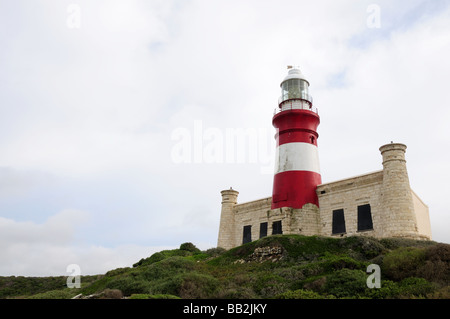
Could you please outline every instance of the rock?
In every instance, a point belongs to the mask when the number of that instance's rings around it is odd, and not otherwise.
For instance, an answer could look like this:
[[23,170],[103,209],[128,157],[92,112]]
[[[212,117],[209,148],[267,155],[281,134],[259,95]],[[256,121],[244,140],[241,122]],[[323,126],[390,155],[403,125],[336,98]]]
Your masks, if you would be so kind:
[[266,246],[264,247],[259,247],[255,248],[254,252],[245,259],[240,259],[235,261],[234,264],[239,263],[241,264],[247,262],[259,262],[270,261],[275,262],[280,261],[283,257],[284,250],[283,247],[279,246]]

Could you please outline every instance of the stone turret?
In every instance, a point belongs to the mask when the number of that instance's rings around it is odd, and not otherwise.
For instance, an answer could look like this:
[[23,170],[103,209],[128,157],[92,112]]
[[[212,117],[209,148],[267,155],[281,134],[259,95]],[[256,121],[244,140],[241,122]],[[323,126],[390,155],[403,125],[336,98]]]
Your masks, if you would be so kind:
[[220,223],[218,241],[217,247],[221,247],[227,249],[235,247],[235,218],[233,210],[234,207],[237,203],[237,199],[239,192],[230,188],[229,190],[225,190],[221,191],[222,197],[222,205]]
[[413,238],[418,236],[418,232],[417,223],[412,195],[406,166],[405,153],[407,147],[403,143],[392,143],[381,146],[380,149],[383,159],[383,178],[381,200],[381,204],[383,237],[404,237]]

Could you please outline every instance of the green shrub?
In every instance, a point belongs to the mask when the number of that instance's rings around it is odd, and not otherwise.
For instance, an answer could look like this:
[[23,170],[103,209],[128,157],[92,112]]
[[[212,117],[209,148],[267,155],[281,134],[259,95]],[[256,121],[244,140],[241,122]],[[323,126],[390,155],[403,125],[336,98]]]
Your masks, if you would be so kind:
[[166,255],[161,252],[156,252],[149,257],[144,259],[142,259],[138,262],[132,265],[135,267],[153,264],[153,263],[158,262],[166,258]]
[[385,246],[381,244],[379,240],[371,237],[359,236],[352,236],[344,238],[340,241],[340,246],[348,252],[354,252],[354,257],[359,257],[359,259],[368,259],[373,258],[381,254],[385,250],[386,250]]
[[107,276],[103,276],[105,277],[102,277],[96,281],[95,281],[89,285],[81,289],[81,293],[83,293],[83,295],[88,295],[93,294],[97,292],[99,292],[103,290],[107,287],[108,282],[110,281],[112,277]]
[[216,247],[218,248],[211,248],[206,250],[205,252],[208,256],[213,257],[217,257],[221,255],[226,252],[226,249],[225,249],[221,247]]
[[106,286],[111,289],[116,289],[121,290],[124,296],[129,296],[133,294],[137,294],[148,293],[150,292],[150,287],[148,282],[143,280],[137,280],[130,276],[124,276],[116,278],[112,278]]
[[424,249],[411,247],[401,247],[392,251],[385,256],[383,260],[382,268],[382,272],[386,277],[395,281],[399,281],[403,279],[408,277],[412,277],[416,275],[417,271],[423,264],[425,260],[425,253]]
[[27,297],[27,299],[70,299],[80,293],[78,289],[73,289],[65,288],[67,289],[53,290],[49,291],[32,295],[32,296]]
[[192,272],[192,273],[183,274],[182,282],[180,287],[178,295],[182,298],[187,299],[206,298],[210,298],[211,296],[217,289],[219,284],[218,280],[213,277],[209,275]]
[[181,244],[179,249],[182,250],[191,252],[196,253],[200,252],[200,251],[195,245],[190,242],[186,242],[186,243]]
[[[193,252],[185,249],[175,249],[171,250],[164,250],[153,254],[149,257],[142,259],[138,262],[132,265],[135,268],[139,266],[144,266],[152,264],[163,260],[170,257],[177,257],[175,256],[182,257],[190,256],[192,255],[200,252],[201,251],[197,251]],[[189,249],[188,246],[187,249]]]
[[423,278],[410,277],[404,279],[400,282],[395,282],[388,280],[382,280],[381,284],[381,288],[374,288],[367,292],[367,296],[371,298],[378,299],[403,298],[424,298],[434,292],[435,288],[434,285]]
[[326,282],[324,286],[324,291],[328,294],[334,295],[339,298],[346,297],[358,297],[365,294],[368,288],[366,282],[367,278],[367,274],[360,270],[352,270],[344,268],[333,273],[327,276]]
[[269,298],[279,294],[286,290],[288,284],[284,278],[271,272],[263,272],[265,273],[260,273],[254,282],[252,286],[254,291],[262,298]]
[[151,289],[151,294],[168,294],[178,296],[187,299],[210,298],[214,293],[218,287],[218,280],[209,275],[192,272],[187,273],[182,273],[167,279],[163,281],[155,282]]
[[234,287],[229,287],[221,288],[214,296],[214,298],[223,299],[253,299],[258,298],[258,297],[251,287],[240,287],[232,286]]
[[379,240],[380,244],[381,244],[388,249],[393,249],[391,250],[397,249],[403,247],[414,247],[418,248],[422,247],[422,248],[435,245],[436,243],[432,241],[421,240],[417,240],[405,238],[384,238]]
[[447,285],[438,289],[427,295],[427,298],[432,299],[450,299],[450,286]]
[[288,267],[278,268],[274,270],[274,274],[283,278],[292,284],[300,281],[305,279],[305,274],[304,267],[298,266],[292,266]]
[[335,297],[333,296],[325,296],[313,291],[309,290],[297,289],[299,290],[292,291],[288,291],[279,295],[274,298],[278,299],[331,299]]
[[155,264],[151,266],[156,267],[163,268],[173,270],[192,270],[194,266],[195,263],[191,260],[178,256],[173,256],[175,257],[170,257],[165,259]]
[[450,282],[450,245],[441,243],[436,245],[429,247],[425,249],[425,257],[426,261],[417,271],[416,275],[424,278],[430,281],[436,282],[447,286]]
[[127,272],[132,268],[126,267],[124,268],[119,268],[112,270],[108,271],[105,275],[106,276],[116,276]]
[[323,276],[318,278],[317,277],[309,278],[309,280],[305,281],[304,285],[303,286],[304,289],[315,291],[317,292],[324,291],[324,287],[327,280],[327,276]]
[[370,289],[367,293],[367,296],[374,299],[387,299],[394,298],[398,297],[401,293],[401,288],[398,283],[394,282],[390,280],[382,280],[381,283],[381,287],[379,288],[374,288]]
[[67,287],[67,277],[35,277],[13,276],[7,277],[0,277],[0,298],[4,298],[16,296],[27,296],[35,294],[42,293],[53,290],[59,290]]
[[424,298],[428,294],[434,291],[434,287],[432,283],[428,282],[426,279],[422,278],[410,277],[411,278],[406,278],[401,281],[399,285],[401,289],[400,294],[401,297],[419,297]]
[[325,256],[320,258],[320,265],[326,273],[327,272],[343,269],[343,268],[354,269],[360,269],[364,267],[364,264],[350,257],[346,256],[342,256],[327,254],[325,254]]
[[181,299],[178,297],[173,295],[165,294],[158,294],[154,295],[150,294],[133,294],[127,299]]
[[123,296],[123,292],[117,289],[106,289],[102,292],[101,297],[103,299],[121,299]]

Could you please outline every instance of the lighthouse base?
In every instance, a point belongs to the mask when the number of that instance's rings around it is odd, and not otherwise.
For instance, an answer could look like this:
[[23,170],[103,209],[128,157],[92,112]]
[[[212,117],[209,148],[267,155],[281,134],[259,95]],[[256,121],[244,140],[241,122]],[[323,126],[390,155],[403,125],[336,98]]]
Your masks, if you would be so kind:
[[284,207],[275,209],[271,209],[272,197],[235,205],[233,209],[233,230],[230,237],[219,236],[218,247],[229,249],[266,236],[281,234],[296,234],[308,236],[317,235],[321,233],[320,224],[320,212],[318,206],[311,204],[305,204],[301,209],[296,209],[289,207]]
[[274,192],[272,197],[273,199],[271,209],[286,207],[290,207],[295,209],[299,209],[303,208],[305,204],[310,203],[319,206],[318,198],[316,192],[317,185],[321,184],[321,175],[318,173],[307,171],[289,171],[285,172],[279,173],[274,176],[274,184],[273,188]]

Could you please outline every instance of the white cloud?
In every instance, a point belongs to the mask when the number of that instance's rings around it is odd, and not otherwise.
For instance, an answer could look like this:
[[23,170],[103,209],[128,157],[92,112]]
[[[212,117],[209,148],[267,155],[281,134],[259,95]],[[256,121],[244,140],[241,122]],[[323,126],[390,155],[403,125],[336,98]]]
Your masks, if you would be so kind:
[[176,247],[164,246],[148,247],[130,244],[126,244],[113,247],[105,247],[87,243],[83,240],[79,240],[79,227],[88,220],[89,214],[85,212],[76,210],[65,210],[53,216],[41,224],[28,221],[20,222],[0,217],[0,249],[1,253],[0,264],[0,276],[17,275],[36,276],[69,275],[66,271],[66,267],[71,264],[79,265],[83,274],[102,274],[109,270],[121,267],[130,267],[142,258],[148,257],[155,252],[165,249],[172,249]]

